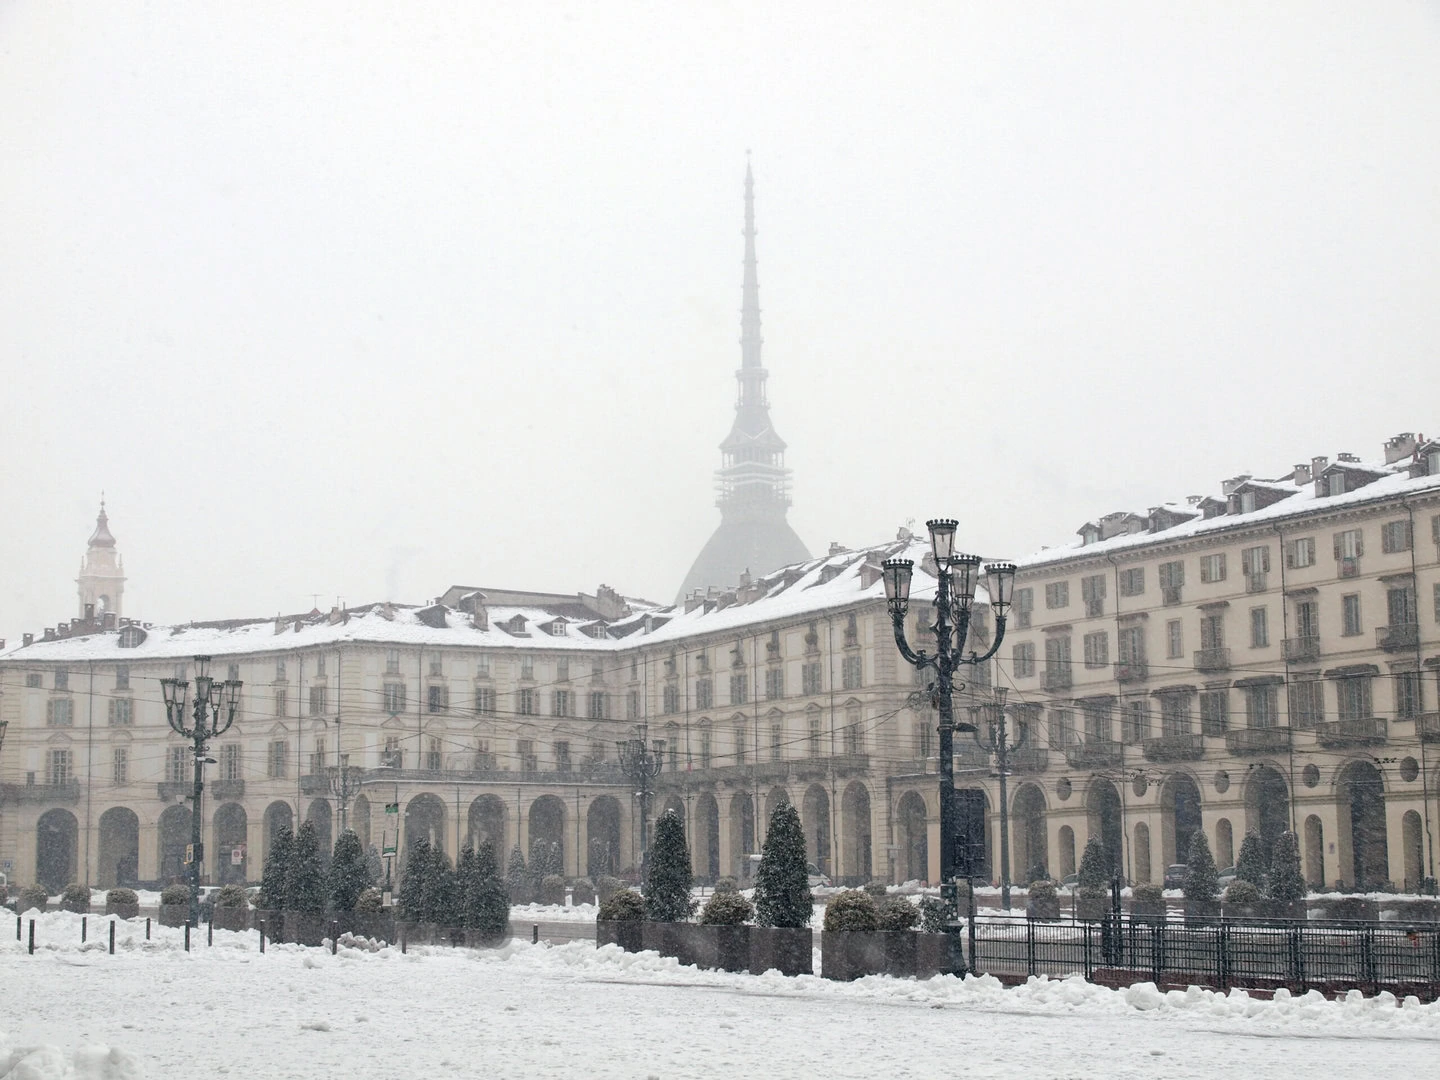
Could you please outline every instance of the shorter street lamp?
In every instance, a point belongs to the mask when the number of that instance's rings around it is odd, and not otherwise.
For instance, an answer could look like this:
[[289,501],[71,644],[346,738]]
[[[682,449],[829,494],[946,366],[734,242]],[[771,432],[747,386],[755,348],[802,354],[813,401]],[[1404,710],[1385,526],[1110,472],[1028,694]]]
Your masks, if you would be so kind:
[[360,792],[363,774],[361,767],[348,765],[349,755],[343,755],[340,764],[326,767],[326,773],[329,789],[339,804],[339,830],[342,835],[348,827],[348,802]]
[[[193,926],[199,926],[199,891],[203,858],[202,823],[203,765],[214,760],[208,756],[208,741],[225,733],[233,723],[242,685],[240,680],[215,680],[209,674],[210,656],[194,656],[197,667],[194,699],[187,702],[189,682],[178,678],[161,679],[161,683],[168,724],[178,734],[194,742],[194,775],[192,801],[192,839],[189,863],[190,893],[189,923]],[[187,726],[186,721],[187,706],[193,721]]]
[[931,668],[936,677],[930,688],[938,713],[939,747],[940,875],[942,890],[947,889],[953,911],[957,830],[954,791],[953,735],[956,730],[973,731],[972,725],[955,723],[953,697],[957,685],[954,675],[964,665],[978,666],[994,657],[1004,639],[1007,615],[1011,603],[1016,568],[1012,563],[992,562],[985,567],[990,605],[996,618],[994,642],[985,654],[965,653],[972,617],[972,608],[982,564],[982,557],[955,552],[955,538],[958,522],[953,519],[935,519],[928,522],[938,586],[932,604],[935,611],[935,655],[912,649],[906,640],[904,622],[908,609],[914,562],[907,559],[887,559],[883,564],[883,579],[897,647],[905,661],[919,670]]
[[640,802],[640,883],[644,887],[648,853],[648,822],[650,801],[654,794],[653,780],[662,769],[662,748],[657,740],[653,751],[647,739],[648,727],[642,724],[637,726],[635,737],[617,742],[621,766],[635,785],[635,796]]
[[1004,687],[995,687],[993,704],[975,709],[976,713],[985,711],[990,714],[983,729],[976,724],[973,737],[979,747],[996,758],[999,783],[1001,892],[1002,909],[1009,911],[1011,904],[1011,891],[1007,788],[1009,755],[1021,749],[1027,740],[1027,728],[1022,724],[1014,742],[1008,741],[1005,709],[1008,690]]
[[[382,855],[385,861],[385,879],[384,892],[388,904],[393,893],[392,882],[392,865],[398,853],[400,830],[398,783],[401,769],[400,750],[382,751],[382,759],[377,771],[389,771],[394,784],[394,801],[386,806],[387,827],[382,834]],[[395,831],[392,845],[387,845],[386,838],[389,833],[388,821],[392,814],[395,818]]]

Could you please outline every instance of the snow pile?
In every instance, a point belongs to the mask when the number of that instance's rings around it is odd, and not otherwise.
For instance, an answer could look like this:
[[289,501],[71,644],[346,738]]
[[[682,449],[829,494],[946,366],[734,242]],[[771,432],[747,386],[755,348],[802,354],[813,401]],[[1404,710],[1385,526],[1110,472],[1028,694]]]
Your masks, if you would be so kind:
[[80,1045],[69,1056],[59,1047],[52,1045],[9,1045],[9,1038],[0,1033],[0,1080],[141,1080],[144,1074],[138,1059],[121,1049],[101,1044]]

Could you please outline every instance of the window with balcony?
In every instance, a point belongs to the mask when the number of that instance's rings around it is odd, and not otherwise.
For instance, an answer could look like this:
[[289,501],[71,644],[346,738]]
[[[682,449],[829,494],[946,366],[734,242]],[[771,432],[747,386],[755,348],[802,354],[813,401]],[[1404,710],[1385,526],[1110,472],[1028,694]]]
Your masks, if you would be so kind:
[[707,710],[713,707],[713,681],[709,678],[701,678],[696,681],[695,688],[696,708],[703,710]]
[[533,716],[538,714],[538,692],[533,688],[526,687],[519,689],[516,696],[517,706],[516,711],[519,716]]
[[713,748],[712,731],[707,727],[702,727],[699,734],[699,747],[700,767],[705,770],[712,766]]
[[1360,572],[1360,560],[1363,555],[1363,534],[1361,529],[1351,529],[1334,534],[1334,552],[1338,567],[1339,577],[1344,578],[1357,577]]
[[1129,625],[1121,628],[1118,633],[1119,663],[1130,669],[1132,676],[1139,673],[1136,669],[1143,668],[1146,662],[1146,651],[1143,625]]
[[47,779],[49,784],[54,786],[65,785],[74,777],[72,750],[61,748],[51,748],[47,756]]
[[1352,721],[1370,718],[1374,715],[1372,700],[1372,677],[1367,674],[1355,674],[1336,679],[1337,699],[1337,716],[1342,721]]
[[1245,687],[1247,724],[1249,728],[1272,728],[1278,724],[1277,687],[1271,684]]
[[1225,645],[1224,622],[1223,615],[1217,614],[1205,614],[1201,620],[1201,650],[1223,649]]
[[1315,676],[1301,676],[1291,682],[1288,688],[1289,719],[1291,727],[1304,729],[1312,728],[1324,721],[1324,692],[1323,683]]
[[822,752],[822,723],[821,716],[818,710],[812,710],[807,717],[807,743],[809,755],[817,758]]
[[1395,696],[1395,715],[1398,720],[1413,720],[1423,711],[1422,702],[1422,685],[1420,672],[1416,670],[1403,670],[1392,673]]
[[571,773],[572,765],[570,744],[568,740],[559,740],[554,742],[553,747],[555,766],[558,773]]
[[220,779],[226,781],[237,781],[243,778],[242,766],[241,745],[234,743],[228,743],[220,747],[220,759],[219,763]]
[[1162,602],[1169,607],[1181,603],[1184,580],[1184,561],[1171,561],[1160,564],[1157,571],[1158,582],[1162,595]]
[[1263,592],[1267,589],[1268,575],[1270,568],[1270,548],[1266,546],[1257,546],[1242,550],[1242,571],[1246,581],[1246,591],[1252,593]]
[[1084,634],[1083,641],[1084,662],[1086,669],[1095,669],[1104,667],[1109,665],[1108,635],[1105,631]]
[[1200,557],[1200,578],[1202,583],[1217,583],[1225,581],[1227,576],[1226,557],[1225,553],[1216,553]]
[[1087,740],[1096,741],[1110,741],[1112,737],[1112,705],[1107,701],[1087,701],[1082,703],[1083,719]]
[[1094,575],[1081,578],[1081,591],[1087,617],[1098,617],[1103,615],[1106,592],[1106,579],[1104,575]]
[[516,757],[521,773],[538,773],[538,760],[533,739],[517,739],[516,744]]
[[1287,543],[1287,567],[1293,569],[1305,568],[1314,565],[1316,560],[1316,546],[1314,537],[1295,538]]
[[288,742],[284,740],[273,740],[268,744],[267,761],[267,776],[272,779],[285,778],[288,772]]
[[844,656],[842,663],[842,688],[848,690],[853,690],[861,688],[863,684],[863,659],[860,654]]
[[1119,592],[1122,597],[1132,597],[1144,594],[1145,590],[1145,574],[1144,567],[1123,568],[1119,573]]
[[170,783],[183,783],[194,778],[186,774],[191,771],[194,759],[193,751],[190,747],[182,746],[171,746],[167,748],[165,761],[165,780]]
[[1069,601],[1068,581],[1046,583],[1045,590],[1045,596],[1046,608],[1053,610],[1068,607]]
[[1389,554],[1404,552],[1411,550],[1413,538],[1411,524],[1407,518],[1384,523],[1381,531],[1382,545],[1382,552]]
[[1015,589],[1012,611],[1018,629],[1025,629],[1031,626],[1034,603],[1033,587]]
[[1360,595],[1353,594],[1344,594],[1341,598],[1342,636],[1355,636],[1363,633],[1361,617]]
[[1183,635],[1183,622],[1179,618],[1166,621],[1167,658],[1172,659],[1182,658],[1184,654]]
[[1250,610],[1250,635],[1252,648],[1263,648],[1269,646],[1268,625],[1268,609],[1264,607],[1255,607]]
[[1139,743],[1150,737],[1150,723],[1148,703],[1144,698],[1129,698],[1122,704],[1122,724],[1125,741],[1132,743]]
[[133,722],[133,700],[129,698],[111,698],[108,704],[108,721],[111,726],[130,726]]
[[1050,745],[1052,749],[1063,750],[1076,744],[1076,736],[1073,710],[1069,708],[1050,708],[1049,713],[1049,727]]
[[1014,644],[1012,651],[1012,663],[1013,673],[1016,678],[1026,678],[1033,677],[1035,673],[1035,646],[1030,641]]
[[1390,629],[1414,627],[1418,623],[1418,608],[1413,588],[1407,584],[1387,588],[1387,620]]
[[765,695],[767,700],[776,700],[784,698],[784,666],[776,665],[767,669],[765,676]]
[[1163,736],[1183,736],[1192,734],[1192,720],[1189,695],[1184,693],[1169,693],[1160,695],[1161,728]]
[[1207,736],[1216,737],[1224,735],[1229,725],[1229,691],[1224,689],[1215,689],[1200,692],[1199,699],[1202,733]]
[[389,734],[385,739],[380,761],[381,766],[398,770],[403,768],[404,752],[401,746],[401,737]]
[[857,756],[865,753],[864,738],[864,730],[858,718],[858,710],[851,710],[847,715],[847,722],[844,733],[844,752],[851,756]]
[[734,760],[736,765],[742,766],[746,764],[747,758],[748,735],[747,728],[743,725],[736,725],[734,729],[733,741],[734,751]]
[[772,722],[770,729],[770,756],[772,761],[779,761],[783,759],[784,732],[783,722]]

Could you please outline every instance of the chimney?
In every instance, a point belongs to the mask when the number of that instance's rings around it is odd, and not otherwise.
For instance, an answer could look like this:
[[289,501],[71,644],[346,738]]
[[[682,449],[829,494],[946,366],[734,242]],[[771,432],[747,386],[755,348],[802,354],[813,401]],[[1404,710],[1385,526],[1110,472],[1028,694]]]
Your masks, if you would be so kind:
[[116,613],[112,611],[103,612],[103,629],[108,630],[112,630],[116,629]]
[[1313,478],[1311,470],[1311,465],[1306,463],[1295,464],[1292,476],[1292,480],[1296,486],[1303,486],[1312,482]]
[[86,622],[92,622],[95,617],[95,607],[94,603],[87,603],[84,608],[84,618]]
[[1387,464],[1392,464],[1412,455],[1419,444],[1419,440],[1414,433],[1401,433],[1386,441],[1384,445],[1385,460]]
[[1222,482],[1222,493],[1227,497],[1233,493],[1240,485],[1252,478],[1252,474],[1241,474]]
[[56,631],[54,627],[45,628],[42,640],[49,641],[53,641],[56,637]]
[[1318,480],[1323,472],[1328,466],[1329,460],[1327,456],[1317,456],[1311,458],[1311,467],[1312,479]]
[[1186,500],[1188,505],[1193,506],[1197,505],[1203,500],[1203,496],[1199,495],[1187,495]]
[[845,552],[846,548],[839,542],[831,541],[829,547],[828,556],[834,556]]
[[1350,452],[1342,452],[1337,455],[1337,462],[1356,464],[1360,461],[1358,456]]

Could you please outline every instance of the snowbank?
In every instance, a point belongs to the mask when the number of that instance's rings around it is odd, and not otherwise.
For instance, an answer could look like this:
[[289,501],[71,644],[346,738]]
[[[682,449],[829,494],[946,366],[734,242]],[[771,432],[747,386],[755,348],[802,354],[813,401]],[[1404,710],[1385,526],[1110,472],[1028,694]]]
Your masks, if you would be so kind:
[[10,1044],[9,1038],[0,1032],[0,1080],[141,1080],[144,1074],[137,1059],[123,1050],[102,1044],[80,1045],[68,1054],[56,1045]]

